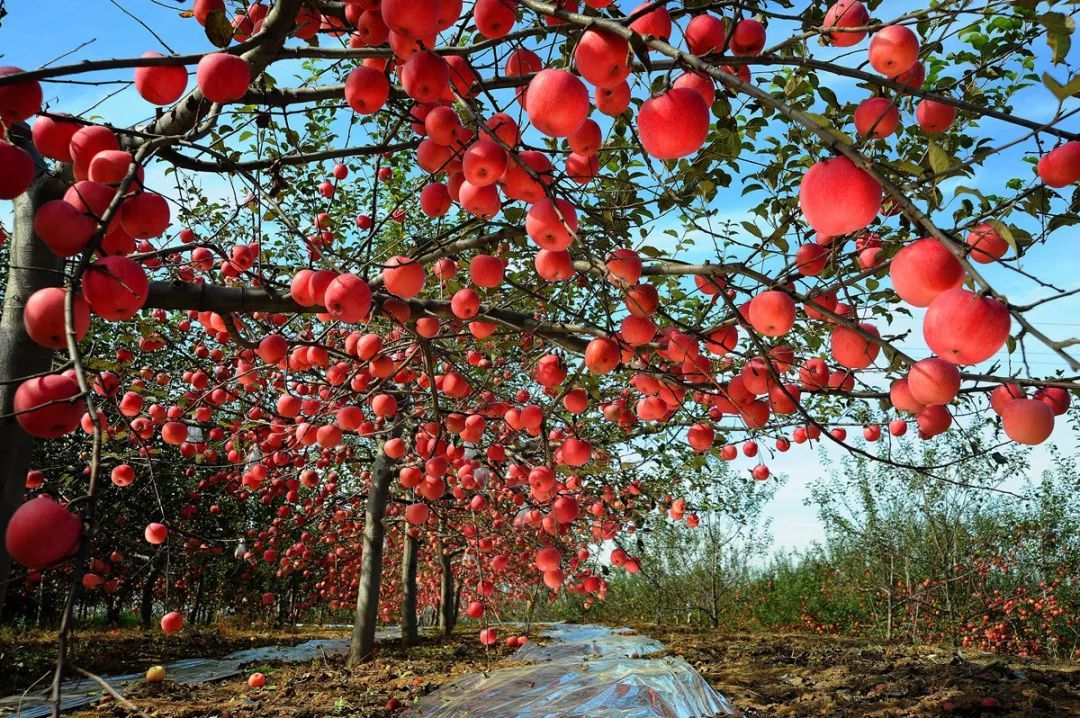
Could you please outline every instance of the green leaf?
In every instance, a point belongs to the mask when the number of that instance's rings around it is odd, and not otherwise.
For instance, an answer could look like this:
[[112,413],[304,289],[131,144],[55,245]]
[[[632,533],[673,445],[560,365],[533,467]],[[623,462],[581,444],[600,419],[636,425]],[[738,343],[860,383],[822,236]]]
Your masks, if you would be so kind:
[[755,225],[749,222],[741,221],[740,223],[746,231],[759,239],[763,237],[761,230]]
[[813,113],[805,113],[808,118],[842,142],[846,144],[853,145],[853,140],[845,133],[836,128],[828,118],[822,115]]
[[930,166],[935,175],[944,175],[950,172],[957,164],[956,160],[943,148],[936,142],[931,140],[928,147],[928,153]]
[[1048,73],[1044,72],[1042,77],[1044,85],[1061,101],[1073,96],[1080,95],[1080,75],[1073,78],[1067,84],[1063,85],[1059,83]]
[[225,11],[221,8],[216,8],[207,15],[205,26],[205,34],[209,41],[215,46],[219,48],[226,48],[230,44],[233,34],[233,28],[226,16]]
[[889,163],[894,168],[907,174],[914,176],[920,176],[924,174],[923,168],[917,164],[909,160],[895,160]]
[[1017,241],[1010,227],[1005,223],[995,219],[989,219],[985,222],[992,226],[1002,239],[1006,241],[1015,253],[1018,253],[1017,245]]
[[1071,16],[1056,12],[1047,12],[1039,17],[1039,22],[1047,29],[1046,40],[1052,52],[1052,63],[1057,64],[1063,61],[1068,53],[1071,46],[1071,36],[1076,28],[1075,21]]

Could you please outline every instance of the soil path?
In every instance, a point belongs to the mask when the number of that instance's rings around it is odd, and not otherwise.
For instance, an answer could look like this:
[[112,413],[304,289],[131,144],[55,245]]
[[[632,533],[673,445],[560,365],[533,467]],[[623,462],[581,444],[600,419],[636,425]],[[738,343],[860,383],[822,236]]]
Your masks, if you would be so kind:
[[[349,639],[312,639],[293,646],[270,646],[240,650],[219,659],[201,658],[189,658],[165,664],[167,678],[181,685],[193,685],[215,681],[241,674],[245,665],[275,661],[290,663],[299,663],[348,654]],[[14,715],[20,718],[37,718],[50,715],[51,706],[47,689],[15,695],[0,699],[0,716]],[[102,689],[98,683],[86,678],[64,682],[61,687],[62,710],[68,711],[94,703],[102,697]],[[145,683],[145,673],[102,676],[103,680],[123,695],[134,685]],[[401,634],[396,628],[377,631],[377,640],[396,638]]]

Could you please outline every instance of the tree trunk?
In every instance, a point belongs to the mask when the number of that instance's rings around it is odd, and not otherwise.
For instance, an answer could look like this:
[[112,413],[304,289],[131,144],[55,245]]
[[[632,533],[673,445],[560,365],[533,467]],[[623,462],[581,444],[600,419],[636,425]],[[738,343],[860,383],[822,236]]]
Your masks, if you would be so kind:
[[[61,198],[65,190],[63,182],[49,173],[47,166],[23,133],[11,132],[12,140],[34,157],[37,169],[28,191],[13,201],[13,233],[9,240],[9,263],[0,328],[0,417],[0,445],[0,537],[4,534],[11,516],[21,503],[34,440],[24,432],[11,414],[14,395],[19,385],[18,379],[48,371],[52,364],[52,351],[33,342],[26,333],[23,322],[23,311],[28,297],[40,288],[61,285],[63,260],[50,252],[33,231],[33,219],[38,207],[50,200]],[[10,577],[11,559],[0,540],[0,614],[3,608]]]
[[198,624],[198,618],[201,612],[203,603],[204,591],[205,575],[203,572],[199,578],[194,604],[189,617],[189,621],[190,625],[194,626]]
[[151,627],[153,612],[153,601],[154,599],[153,590],[160,573],[160,567],[156,555],[150,559],[152,564],[148,575],[144,583],[142,588],[140,608],[140,623],[143,628],[147,629]]
[[416,582],[419,547],[419,540],[406,531],[403,544],[402,579],[403,598],[402,603],[402,621],[401,628],[403,645],[412,646],[418,644],[417,601],[417,587]]
[[440,552],[441,575],[440,588],[440,606],[439,625],[445,635],[450,635],[455,627],[457,615],[456,595],[452,565],[452,555],[443,548]]
[[[373,468],[366,506],[361,573],[359,584],[356,610],[348,663],[353,664],[366,659],[371,653],[375,643],[375,633],[378,617],[378,604],[384,546],[385,530],[383,524],[392,476],[392,461],[379,447],[379,454]],[[395,438],[401,434],[401,428],[398,424],[391,432],[391,437]]]

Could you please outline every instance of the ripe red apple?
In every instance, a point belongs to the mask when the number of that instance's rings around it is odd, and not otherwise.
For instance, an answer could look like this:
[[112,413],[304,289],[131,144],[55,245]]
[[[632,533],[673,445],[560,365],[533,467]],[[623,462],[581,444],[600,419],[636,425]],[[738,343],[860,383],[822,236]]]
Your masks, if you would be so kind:
[[331,317],[347,323],[354,323],[366,320],[370,314],[372,303],[372,293],[368,284],[362,279],[350,273],[346,273],[337,276],[327,285],[323,298],[323,304]]
[[953,254],[935,238],[922,238],[901,249],[893,259],[890,268],[890,276],[895,291],[904,301],[914,306],[926,307],[940,294],[958,287],[962,284],[964,275],[963,267]]
[[893,102],[883,97],[872,97],[861,102],[854,113],[854,120],[857,132],[861,135],[881,139],[891,136],[897,129],[900,118],[898,109]]
[[74,256],[82,252],[89,243],[96,228],[96,224],[93,220],[70,203],[61,199],[47,201],[38,208],[34,218],[34,231],[51,252],[62,257]]
[[445,184],[437,182],[433,182],[425,186],[420,195],[420,206],[425,215],[432,218],[444,216],[449,210],[452,204],[452,200]]
[[[37,291],[27,300],[24,310],[24,326],[30,338],[40,345],[54,349],[64,349],[67,345],[66,334],[65,303],[68,290],[60,287],[48,287]],[[74,328],[77,341],[81,341],[87,333],[90,322],[90,307],[80,294],[76,294],[73,303]]]
[[577,131],[568,137],[568,142],[572,151],[585,155],[595,155],[599,150],[602,143],[602,134],[599,125],[591,119],[587,119]]
[[617,35],[603,30],[587,29],[580,37],[574,52],[574,61],[582,77],[597,87],[609,87],[619,84],[629,76],[630,70],[628,59],[630,47],[627,40]]
[[915,414],[919,413],[924,408],[924,404],[915,399],[910,390],[908,378],[903,378],[892,381],[890,388],[890,401],[893,407],[899,411]]
[[478,254],[470,261],[470,277],[477,286],[489,288],[497,287],[502,283],[505,267],[503,260],[487,254]]
[[526,111],[532,124],[542,133],[554,137],[568,137],[576,132],[585,123],[590,107],[588,91],[580,79],[565,70],[545,69],[535,75],[528,86],[525,97]]
[[938,358],[932,357],[918,361],[912,365],[908,372],[907,385],[911,395],[916,401],[924,405],[937,404],[946,404],[952,401],[957,395],[961,382],[960,372],[953,363]]
[[864,228],[876,217],[881,208],[882,188],[876,180],[846,157],[840,156],[814,164],[803,177],[799,193],[800,206],[808,224],[821,234],[828,236],[838,236]]
[[29,187],[33,179],[35,168],[33,159],[29,153],[13,144],[0,139],[0,167],[4,168],[0,175],[0,199],[7,200],[13,199],[24,193]]
[[160,621],[160,625],[163,632],[167,634],[171,634],[180,631],[183,627],[183,618],[179,611],[174,611],[163,615]]
[[421,503],[415,503],[407,506],[405,510],[405,518],[408,523],[415,526],[423,525],[427,521],[430,511],[428,505]]
[[692,72],[688,72],[678,76],[673,84],[673,88],[693,90],[701,96],[707,108],[711,107],[715,101],[716,91],[715,81],[710,77],[700,73]]
[[222,52],[206,54],[198,63],[196,75],[197,83],[205,98],[212,102],[222,104],[240,100],[248,90],[251,82],[250,66],[243,57]]
[[1063,187],[1080,181],[1080,141],[1073,140],[1065,143],[1045,154],[1038,160],[1037,171],[1040,178],[1046,185],[1053,187]]
[[[837,363],[849,369],[864,369],[870,366],[876,358],[880,350],[880,346],[851,328],[841,325],[837,325],[832,330],[830,343],[833,356]],[[863,322],[858,325],[861,330],[875,337],[879,336],[878,330],[871,324]]]
[[956,108],[946,103],[924,97],[918,104],[916,110],[916,117],[921,129],[925,132],[932,134],[939,134],[946,131],[955,119],[956,115]]
[[894,78],[909,70],[918,61],[919,49],[919,39],[908,27],[901,25],[889,25],[877,31],[872,38],[869,48],[869,60],[872,67],[886,77]]
[[729,42],[729,49],[735,56],[748,56],[757,55],[764,47],[766,39],[766,32],[764,26],[758,21],[754,19],[744,19],[736,23]]
[[651,3],[644,3],[634,8],[629,15],[638,17],[628,26],[631,30],[644,36],[651,36],[665,41],[670,38],[672,31],[672,21],[670,13],[663,5],[657,6],[652,10],[638,16],[638,14],[650,7]]
[[592,446],[587,442],[575,437],[569,437],[564,442],[561,448],[561,454],[563,462],[567,465],[573,467],[578,467],[583,466],[591,460],[592,456]]
[[695,153],[701,148],[707,138],[709,127],[709,109],[701,95],[693,90],[684,88],[673,88],[642,103],[638,115],[638,133],[643,147],[648,154],[659,159],[675,159]]
[[634,347],[641,346],[652,341],[656,334],[656,326],[649,317],[630,314],[622,320],[619,334],[621,339],[627,344]]
[[535,567],[541,571],[550,571],[558,569],[561,563],[562,555],[558,549],[551,547],[547,547],[537,550],[534,557]]
[[718,53],[722,51],[726,35],[724,21],[706,12],[694,16],[687,25],[683,33],[690,53],[697,55],[706,55],[714,52]]
[[460,319],[470,319],[478,314],[480,307],[479,297],[473,289],[466,287],[456,292],[451,299],[451,309],[453,314]]
[[[71,163],[70,141],[74,134],[85,125],[75,120],[70,121],[57,117],[39,116],[34,122],[32,129],[32,139],[36,148],[43,156],[63,162]],[[4,88],[0,88],[1,94]]]
[[824,270],[828,260],[828,249],[820,244],[814,243],[801,244],[796,253],[795,262],[797,271],[804,276],[817,276]]
[[406,299],[414,297],[422,291],[426,281],[426,271],[424,265],[418,261],[402,256],[394,256],[388,260],[382,272],[382,276],[386,290],[396,296]]
[[[821,26],[827,30],[831,28],[848,28],[863,27],[869,24],[870,16],[863,3],[856,0],[840,0],[832,5],[826,13]],[[832,44],[838,47],[848,47],[857,44],[863,40],[868,32],[864,31],[850,32],[838,31],[829,32],[829,37]]]
[[767,290],[756,295],[750,303],[749,316],[750,323],[756,331],[767,336],[781,336],[790,331],[795,321],[796,310],[794,302],[787,293],[775,290]]
[[367,115],[375,113],[385,105],[389,97],[389,82],[384,73],[369,67],[359,66],[352,70],[346,78],[345,87],[345,98],[348,105],[358,114]]
[[607,258],[605,264],[607,271],[606,278],[615,286],[628,287],[637,283],[641,276],[643,267],[642,261],[639,254],[631,249],[622,248],[614,250]]
[[1005,406],[1010,402],[1016,399],[1025,398],[1024,390],[1018,385],[1013,383],[999,385],[991,392],[989,396],[991,408],[1000,416]]
[[586,184],[592,181],[599,173],[599,159],[594,155],[585,156],[574,152],[567,156],[566,163],[566,174],[569,179],[579,184]]
[[44,569],[74,554],[78,548],[82,532],[82,522],[80,518],[44,495],[31,499],[19,506],[11,516],[5,534],[5,546],[10,557],[21,565],[34,570]]
[[[483,186],[478,186],[467,181],[462,174],[459,192],[460,204],[464,209],[475,216],[485,219],[491,219],[499,213],[501,202],[497,188],[493,185]],[[454,181],[456,177],[451,177],[451,195]]]
[[166,422],[162,427],[161,432],[162,439],[164,443],[176,446],[183,444],[187,440],[189,431],[187,425],[181,422],[175,421]]
[[629,106],[631,98],[631,91],[628,83],[624,82],[609,88],[595,88],[595,104],[597,109],[608,116],[615,117],[623,113]]
[[[157,105],[167,105],[176,102],[183,94],[187,86],[188,78],[186,68],[181,65],[168,65],[164,66],[139,67],[134,70],[134,86],[141,97],[151,103]],[[163,57],[160,53],[151,51],[143,54],[142,57]]]
[[194,16],[200,25],[205,25],[210,14],[216,10],[223,12],[226,10],[224,0],[195,0],[192,11]]
[[479,186],[493,185],[505,173],[508,163],[508,157],[506,151],[496,142],[489,140],[479,140],[470,146],[465,152],[462,159],[462,171],[468,181],[474,185]]
[[110,475],[112,483],[119,487],[123,487],[131,485],[135,479],[134,468],[127,464],[120,464],[113,468]]
[[572,244],[578,225],[577,214],[574,207],[569,201],[559,198],[554,201],[545,199],[533,205],[526,216],[525,227],[527,235],[541,248],[554,251],[565,250]]
[[587,369],[593,374],[608,374],[617,366],[621,359],[621,353],[617,343],[610,338],[599,337],[592,340],[586,347],[584,358]]
[[574,276],[575,272],[572,259],[570,253],[565,250],[554,250],[540,249],[534,257],[534,267],[539,275],[547,282],[557,282],[564,281]]
[[429,51],[422,51],[412,55],[401,68],[400,75],[402,86],[406,93],[417,102],[429,103],[437,101],[447,93],[450,85],[449,68],[446,61],[441,56]]
[[1037,445],[1043,443],[1052,433],[1054,426],[1054,413],[1050,406],[1038,399],[1015,399],[1004,406],[1001,413],[1003,429],[1010,438],[1019,443],[1029,445]]
[[[124,180],[134,163],[131,153],[121,150],[105,150],[96,154],[90,163],[87,174],[90,181],[110,185],[118,185]],[[137,166],[134,174],[135,186],[141,185],[143,179],[143,170],[141,166]]]
[[944,433],[951,426],[952,420],[952,416],[944,405],[927,405],[916,416],[920,432],[928,438]]
[[407,38],[425,38],[437,32],[440,16],[440,0],[383,0],[379,6],[383,21],[390,30]]
[[1068,391],[1061,387],[1041,387],[1035,392],[1034,397],[1046,403],[1052,410],[1055,416],[1059,416],[1066,413],[1071,403],[1071,397]]
[[170,219],[170,212],[167,200],[161,195],[150,192],[140,192],[129,197],[123,201],[120,210],[120,222],[123,229],[126,233],[137,239],[147,239],[160,236],[167,230]]
[[978,263],[988,264],[1003,257],[1009,249],[1009,245],[1000,235],[993,225],[986,223],[980,223],[966,236],[966,243],[971,248],[969,257]]
[[54,439],[72,432],[78,427],[86,405],[77,399],[80,393],[78,383],[68,374],[50,374],[29,379],[21,383],[15,393],[13,407],[18,423],[29,434],[38,438]]
[[124,321],[134,316],[144,304],[148,296],[149,283],[145,272],[139,264],[129,258],[118,256],[110,256],[98,260],[89,266],[83,277],[83,286],[84,296],[93,311],[100,316],[111,321]]
[[491,39],[502,38],[511,31],[517,19],[514,9],[515,4],[506,0],[476,0],[473,15],[473,19],[478,31],[485,37]]
[[[81,128],[72,135],[69,145],[69,153],[72,159],[74,176],[78,180],[87,179],[90,163],[100,151],[120,149],[116,135],[108,128],[96,125],[89,125]],[[100,216],[104,210],[103,206],[95,215]]]
[[715,439],[715,433],[712,427],[706,424],[698,423],[691,426],[687,435],[690,446],[700,454],[710,449]]
[[923,336],[931,350],[941,358],[962,365],[976,364],[989,358],[999,351],[1008,339],[1011,321],[1008,309],[993,297],[983,297],[964,289],[957,288],[942,293],[930,303],[923,320]]
[[[43,98],[43,93],[39,83],[35,80],[29,80],[0,86],[0,123],[9,128],[15,124],[26,120],[40,112]],[[0,67],[0,77],[24,72],[21,68],[10,66]]]

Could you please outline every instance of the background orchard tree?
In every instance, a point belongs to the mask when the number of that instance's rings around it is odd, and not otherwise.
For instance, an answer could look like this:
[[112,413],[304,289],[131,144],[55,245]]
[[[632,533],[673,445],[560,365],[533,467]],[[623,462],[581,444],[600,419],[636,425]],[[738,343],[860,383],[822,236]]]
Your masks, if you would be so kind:
[[[668,526],[643,535],[643,553],[649,565],[645,578],[613,577],[606,600],[584,615],[573,596],[552,606],[560,617],[586,616],[611,622],[653,622],[660,597],[664,621],[709,626],[715,619],[706,612],[686,608],[710,593],[701,578],[712,573],[730,580],[718,621],[724,630],[810,631],[914,645],[940,644],[1015,655],[1073,658],[1080,646],[1080,626],[1075,619],[1080,605],[1080,581],[1074,559],[1080,509],[1076,490],[1078,479],[1075,457],[1053,449],[1047,469],[1037,476],[1029,469],[1027,451],[1008,451],[997,461],[963,462],[942,470],[955,484],[927,480],[923,475],[850,454],[813,484],[810,503],[819,513],[826,536],[800,552],[779,553],[744,568],[742,538],[692,562],[684,561],[689,546],[699,545],[700,532],[672,532]],[[922,457],[905,453],[904,459],[938,464],[966,453],[966,440],[954,436],[921,446]],[[761,537],[764,526],[751,520],[739,529],[739,537]]]
[[[319,606],[357,609],[351,661],[370,654],[377,622],[401,619],[408,636],[425,606],[451,626],[460,606],[485,629],[510,609],[567,595],[605,596],[609,564],[632,575],[649,568],[633,542],[655,522],[697,520],[717,495],[731,509],[755,501],[773,455],[820,442],[943,487],[962,485],[952,470],[1062,433],[1080,368],[1073,345],[1048,318],[1077,306],[1074,274],[1056,261],[1076,216],[1080,160],[1070,3],[1025,1],[664,3],[408,0],[235,2],[200,0],[176,15],[148,10],[146,55],[0,69],[1,199],[13,201],[0,347],[3,487],[3,590],[70,573],[60,627],[56,699],[74,607],[100,589],[111,603],[156,597],[171,632],[183,610],[273,610],[281,621]],[[141,110],[116,119],[65,102],[69,82],[111,83]],[[990,439],[952,441],[947,465],[908,443],[967,436],[990,416]],[[1050,113],[1027,113],[1031,92],[1053,105]]]

